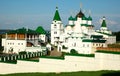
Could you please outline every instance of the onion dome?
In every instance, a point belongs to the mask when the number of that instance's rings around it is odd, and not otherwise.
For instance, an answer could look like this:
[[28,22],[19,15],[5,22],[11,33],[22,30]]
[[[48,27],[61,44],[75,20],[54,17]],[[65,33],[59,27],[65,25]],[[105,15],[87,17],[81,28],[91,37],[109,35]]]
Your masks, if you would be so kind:
[[83,15],[82,20],[86,20],[88,19],[84,16]]
[[73,20],[75,19],[71,16],[67,19],[69,20]]
[[88,18],[89,21],[92,21],[92,17],[90,15]]
[[75,16],[81,18],[85,15],[81,12],[81,11],[80,9],[80,12]]

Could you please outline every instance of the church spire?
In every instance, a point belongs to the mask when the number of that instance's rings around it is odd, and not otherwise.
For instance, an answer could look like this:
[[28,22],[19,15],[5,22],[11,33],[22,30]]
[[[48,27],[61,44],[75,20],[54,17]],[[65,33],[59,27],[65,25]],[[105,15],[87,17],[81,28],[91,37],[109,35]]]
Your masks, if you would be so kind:
[[107,27],[105,19],[105,16],[103,16],[103,19],[101,27]]
[[53,20],[61,21],[61,19],[58,11],[58,7],[56,7],[56,10]]

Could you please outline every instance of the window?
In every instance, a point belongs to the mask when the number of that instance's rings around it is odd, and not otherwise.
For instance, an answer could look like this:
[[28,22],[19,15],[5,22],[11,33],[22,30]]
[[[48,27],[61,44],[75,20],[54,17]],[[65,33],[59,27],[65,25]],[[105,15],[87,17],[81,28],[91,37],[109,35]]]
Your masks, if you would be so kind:
[[76,47],[76,43],[74,43],[74,47]]
[[56,24],[55,26],[54,24],[54,28],[57,28]]
[[85,47],[85,44],[83,44],[83,47]]
[[98,46],[98,44],[95,45]]
[[89,47],[89,44],[86,46]]
[[57,34],[57,32],[54,32],[54,34]]

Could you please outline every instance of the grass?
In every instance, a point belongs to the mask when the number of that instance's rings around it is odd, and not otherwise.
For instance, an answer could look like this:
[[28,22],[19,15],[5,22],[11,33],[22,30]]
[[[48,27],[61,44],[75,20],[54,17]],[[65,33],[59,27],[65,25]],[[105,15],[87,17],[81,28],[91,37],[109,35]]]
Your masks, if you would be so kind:
[[60,56],[56,57],[52,56],[42,56],[39,58],[44,58],[53,59],[57,59],[64,60],[64,57]]
[[115,54],[120,54],[120,52],[109,51],[105,50],[98,50],[95,52],[104,53]]
[[0,74],[0,76],[120,76],[120,71],[87,71],[89,72],[85,71],[80,71],[82,72],[72,72],[66,73],[68,72],[64,73],[22,73],[8,74],[3,74],[5,75]]
[[76,56],[87,57],[94,57],[96,55],[92,54],[77,54],[65,53],[65,55]]

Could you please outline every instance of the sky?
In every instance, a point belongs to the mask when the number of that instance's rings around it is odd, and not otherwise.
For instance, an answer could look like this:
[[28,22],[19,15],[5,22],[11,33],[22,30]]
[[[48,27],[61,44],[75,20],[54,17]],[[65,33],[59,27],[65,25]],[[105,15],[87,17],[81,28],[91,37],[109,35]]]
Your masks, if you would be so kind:
[[55,13],[56,7],[57,6],[63,23],[64,25],[68,24],[68,17],[72,15],[73,16],[75,16],[80,10],[80,5],[81,3],[81,8],[85,15],[86,15],[87,18],[90,10],[90,15],[91,15],[93,20],[93,24],[95,27],[95,29],[99,29],[101,25],[101,20],[104,15],[106,18],[107,25],[109,30],[111,30],[115,32],[118,31],[120,31],[120,9],[119,4],[120,6],[120,0],[0,0],[0,29],[16,29],[24,27],[26,28],[35,29],[39,26],[43,26],[46,30],[50,30],[50,27]]

